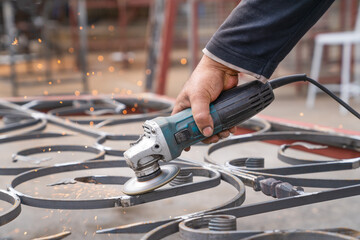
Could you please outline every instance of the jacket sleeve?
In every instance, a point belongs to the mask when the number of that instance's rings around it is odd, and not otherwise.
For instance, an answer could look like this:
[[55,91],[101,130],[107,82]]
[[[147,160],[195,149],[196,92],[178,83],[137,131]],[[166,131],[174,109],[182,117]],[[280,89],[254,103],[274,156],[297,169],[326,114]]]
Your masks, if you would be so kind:
[[264,77],[269,78],[279,64],[301,38],[318,20],[326,11],[335,0],[275,0],[271,1],[267,0],[242,0],[212,37],[204,49],[204,53],[216,61],[232,66],[238,69],[243,69],[258,78]]

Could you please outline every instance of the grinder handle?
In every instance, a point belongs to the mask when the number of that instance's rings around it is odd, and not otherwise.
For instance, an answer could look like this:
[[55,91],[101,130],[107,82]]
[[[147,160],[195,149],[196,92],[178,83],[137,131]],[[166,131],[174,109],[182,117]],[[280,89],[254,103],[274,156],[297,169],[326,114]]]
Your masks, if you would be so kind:
[[[219,97],[215,101],[210,104],[210,113],[213,119],[214,125],[214,134],[215,134],[239,124],[255,115],[271,103],[274,99],[274,95],[270,84],[257,81],[252,81],[228,90],[221,93]],[[158,117],[153,120],[157,122],[161,129],[173,159],[181,155],[182,150],[192,145],[205,139],[206,137],[202,135],[195,122],[190,108],[182,111],[169,117]]]

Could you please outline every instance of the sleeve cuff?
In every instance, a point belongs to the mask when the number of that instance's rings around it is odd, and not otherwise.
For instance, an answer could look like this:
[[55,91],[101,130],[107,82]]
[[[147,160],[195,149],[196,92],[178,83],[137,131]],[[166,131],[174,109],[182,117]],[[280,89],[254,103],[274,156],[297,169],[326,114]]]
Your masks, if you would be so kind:
[[234,65],[223,60],[211,53],[208,49],[204,48],[202,51],[206,56],[219,63],[223,64],[223,65],[228,67],[236,71],[250,75],[263,82],[265,82],[268,80],[267,78],[263,76],[247,70]]

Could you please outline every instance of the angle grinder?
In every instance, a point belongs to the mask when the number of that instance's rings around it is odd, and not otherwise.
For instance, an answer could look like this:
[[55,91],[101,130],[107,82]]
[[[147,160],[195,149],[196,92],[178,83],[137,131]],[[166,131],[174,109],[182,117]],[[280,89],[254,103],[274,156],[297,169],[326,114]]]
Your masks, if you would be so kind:
[[[160,168],[159,164],[159,160],[167,162],[180,156],[181,152],[186,148],[207,138],[202,135],[195,122],[190,107],[176,114],[166,117],[158,117],[154,119],[146,121],[143,125],[144,133],[124,154],[127,164],[134,170],[136,177],[131,179],[124,185],[123,192],[128,195],[136,195],[149,192],[164,185],[176,177],[180,170],[176,165],[165,165]],[[258,81],[252,81],[223,92],[220,95],[215,101],[210,104],[210,111],[214,124],[214,134],[230,128],[252,117],[261,111],[271,103],[274,99],[273,89],[288,83],[308,80],[305,74],[294,75],[272,80],[265,83]]]

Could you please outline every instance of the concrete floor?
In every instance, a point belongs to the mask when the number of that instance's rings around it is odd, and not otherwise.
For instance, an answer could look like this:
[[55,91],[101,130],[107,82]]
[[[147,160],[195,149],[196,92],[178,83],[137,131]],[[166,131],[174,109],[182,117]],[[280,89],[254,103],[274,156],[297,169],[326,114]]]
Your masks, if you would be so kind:
[[[23,206],[21,215],[10,223],[0,228],[0,239],[28,239],[55,234],[64,231],[71,231],[71,235],[65,239],[137,239],[142,235],[95,235],[97,229],[112,227],[142,221],[164,219],[206,209],[217,205],[231,198],[236,193],[233,189],[225,184],[218,187],[200,192],[128,208],[117,208],[94,210],[63,210],[45,209]],[[356,207],[360,199],[360,196],[285,210],[238,219],[238,230],[304,229],[329,228],[336,227],[346,227],[360,230],[360,217]],[[313,124],[320,130],[324,126],[355,131],[360,131],[360,125],[357,119],[349,114],[345,116],[339,114],[339,110],[337,104],[327,96],[322,95],[317,98],[316,108],[310,110],[305,108],[305,97],[303,93],[297,94],[293,86],[287,86],[276,91],[276,101],[261,114],[268,116]],[[135,61],[129,70],[124,70],[118,65],[110,61],[98,62],[97,58],[99,54],[95,54],[90,57],[90,86],[92,95],[118,93],[128,94],[142,92],[144,75],[143,65],[144,55],[140,53],[136,53]],[[89,198],[119,195],[121,189],[113,186],[104,187],[85,184],[79,184],[63,186],[55,190],[51,190],[45,185],[54,181],[80,174],[76,172],[56,175],[52,178],[46,177],[19,186],[19,190],[40,196],[48,196],[70,198],[74,197],[79,189],[83,189],[83,198]],[[71,144],[78,143],[92,145],[95,139],[77,135],[61,139],[56,139],[0,144],[0,150],[2,154],[1,166],[12,166],[16,164],[11,161],[11,153],[27,147],[62,143]],[[266,166],[283,166],[276,158],[277,146],[256,142],[226,149],[226,154],[219,152],[218,160],[225,161],[224,154],[228,157],[253,155],[266,157]],[[168,96],[175,97],[188,77],[189,73],[188,67],[180,64],[180,59],[187,56],[185,52],[178,52],[173,54],[173,62],[166,91]],[[81,86],[75,83],[67,84],[60,83],[30,88],[24,88],[20,90],[21,96],[42,95],[51,95],[67,93],[74,94],[75,90],[80,90]],[[344,171],[328,174],[316,174],[308,177],[359,178],[359,169],[350,171]],[[181,157],[197,162],[201,162],[207,146],[197,146]],[[247,187],[245,205],[272,199]],[[131,170],[110,169],[112,170],[90,170],[81,172],[82,176],[93,174],[118,174],[131,175]],[[141,133],[141,123],[136,123],[107,129],[108,131]],[[66,155],[65,153],[52,161],[70,162],[88,158],[87,154]],[[0,97],[10,97],[10,85],[6,82],[0,82]],[[273,77],[295,73],[284,65],[279,68]],[[14,176],[0,176],[0,189],[4,189]],[[302,152],[294,152],[298,156],[313,158],[314,154],[306,154]],[[57,126],[49,126],[45,131],[62,131]],[[360,104],[353,99],[350,103],[360,112]],[[111,142],[110,145],[125,147],[128,143]],[[0,205],[0,213],[6,209],[7,205]],[[178,239],[178,236],[173,236],[168,239]],[[317,189],[306,189],[306,191],[317,191]],[[72,65],[70,61],[66,61],[68,66]],[[118,159],[113,156],[106,159]],[[108,59],[106,54],[103,58]]]
[[[223,183],[217,187],[202,191],[128,208],[116,208],[93,210],[61,210],[36,208],[23,205],[21,214],[13,221],[0,228],[0,239],[28,239],[55,234],[69,230],[72,234],[65,239],[139,239],[142,234],[128,235],[107,234],[103,235],[94,234],[96,230],[142,221],[165,219],[206,209],[216,206],[232,198],[236,192],[228,185]],[[360,218],[356,206],[360,199],[359,196],[349,198],[263,214],[237,219],[238,230],[305,229],[310,229],[344,227],[360,230]],[[88,199],[118,196],[121,192],[121,187],[112,185],[75,184],[50,187],[46,185],[63,179],[78,176],[101,175],[119,175],[132,176],[132,172],[128,169],[121,169],[117,168],[80,171],[50,175],[29,181],[15,188],[24,193],[37,196],[60,199]],[[222,162],[238,157],[265,157],[265,167],[285,166],[285,164],[276,159],[277,145],[255,142],[228,147],[213,154],[214,158]],[[23,141],[14,143],[0,144],[0,150],[2,154],[2,166],[11,167],[20,166],[29,166],[29,164],[21,162],[13,163],[11,159],[11,153],[30,147],[36,146],[58,144],[79,144],[90,145],[94,143],[94,139],[77,134],[73,136],[33,141]],[[68,162],[79,161],[89,158],[93,154],[85,153],[52,153],[38,154],[33,156],[52,157],[51,161],[42,163],[41,165],[53,164],[57,162]],[[359,177],[359,169],[354,170],[314,174],[305,177],[318,178],[354,179]],[[202,157],[208,146],[194,146],[191,151],[183,154],[182,158],[197,162],[203,162]],[[246,200],[244,205],[273,199],[246,187]],[[116,126],[114,131],[128,133],[141,133],[140,123],[133,123],[120,126]],[[14,176],[0,176],[0,188],[4,190]],[[121,149],[126,148],[128,142],[111,141],[105,145]],[[319,158],[319,156],[295,150],[291,153],[298,157],[309,158]],[[58,127],[50,125],[45,131],[62,131]],[[0,207],[0,213],[9,206],[3,203]],[[319,189],[306,188],[306,192],[318,191]],[[177,234],[166,239],[179,239]],[[107,155],[106,159],[119,159]],[[105,131],[112,131],[110,127]]]

